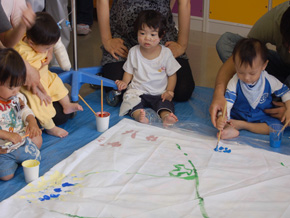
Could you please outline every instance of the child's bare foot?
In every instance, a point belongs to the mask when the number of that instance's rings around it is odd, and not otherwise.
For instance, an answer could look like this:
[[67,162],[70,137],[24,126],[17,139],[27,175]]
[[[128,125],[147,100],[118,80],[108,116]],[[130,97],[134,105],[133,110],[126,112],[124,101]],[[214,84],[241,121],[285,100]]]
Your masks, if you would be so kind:
[[63,110],[64,114],[68,114],[78,111],[83,111],[83,107],[77,103],[70,103],[66,105],[63,107]]
[[[239,131],[236,129],[231,125],[227,124],[224,129],[223,131],[222,129],[221,135],[221,139],[229,139],[234,138],[238,136],[239,136]],[[218,138],[218,134],[219,134],[218,132],[217,136]]]
[[51,135],[62,138],[66,137],[68,134],[69,133],[65,130],[59,127],[56,126],[51,129],[46,129],[46,132]]
[[163,126],[168,126],[172,125],[178,121],[178,119],[173,113],[169,113],[167,114],[162,118],[163,122]]
[[149,122],[148,118],[145,116],[145,112],[144,109],[141,109],[138,118],[137,116],[137,121],[141,122],[142,123],[148,124]]

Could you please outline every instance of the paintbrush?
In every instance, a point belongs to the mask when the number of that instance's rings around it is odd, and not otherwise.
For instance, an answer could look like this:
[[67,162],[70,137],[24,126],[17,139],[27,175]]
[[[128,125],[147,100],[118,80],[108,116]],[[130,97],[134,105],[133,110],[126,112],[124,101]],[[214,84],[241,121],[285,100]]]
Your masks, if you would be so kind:
[[[221,134],[222,130],[220,130],[218,135],[218,139],[216,147],[214,150],[217,151],[218,149],[219,142],[221,137]],[[222,117],[224,120],[227,105],[227,103],[226,101],[224,108],[223,109]]]
[[88,107],[94,114],[95,116],[96,114],[96,113],[89,105],[80,95],[78,95],[79,97]]
[[[9,142],[11,141],[7,142],[3,145],[0,146],[2,149],[7,149],[13,146],[14,145],[13,142]],[[27,134],[20,137],[22,138],[23,139],[29,136],[29,134]]]
[[290,121],[289,119],[284,125],[280,131],[279,132],[277,136],[279,136],[284,130],[288,125]]

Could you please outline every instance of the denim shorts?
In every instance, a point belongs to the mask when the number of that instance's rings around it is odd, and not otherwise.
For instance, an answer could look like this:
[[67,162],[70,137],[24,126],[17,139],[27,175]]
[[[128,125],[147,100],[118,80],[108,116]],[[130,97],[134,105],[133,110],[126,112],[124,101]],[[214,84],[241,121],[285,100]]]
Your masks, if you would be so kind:
[[36,145],[32,142],[30,138],[27,137],[25,143],[17,149],[7,154],[0,154],[0,177],[8,176],[9,175],[14,174],[18,166],[18,164],[20,164],[24,161],[30,159],[35,159],[39,161],[41,160],[40,152]]

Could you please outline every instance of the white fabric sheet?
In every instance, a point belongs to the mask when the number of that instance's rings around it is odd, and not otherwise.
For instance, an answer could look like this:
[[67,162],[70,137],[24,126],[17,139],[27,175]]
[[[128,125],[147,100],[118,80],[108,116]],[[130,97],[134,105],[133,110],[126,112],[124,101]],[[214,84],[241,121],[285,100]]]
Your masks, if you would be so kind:
[[141,124],[132,120],[124,119],[108,130],[98,138],[75,152],[69,157],[55,166],[42,177],[27,186],[0,204],[0,217],[96,217],[100,218],[111,217],[130,217],[139,218],[148,217],[157,218],[164,217],[168,218],[185,217],[227,217],[231,218],[248,217],[290,217],[290,157],[288,156],[228,141],[219,141],[220,152],[214,151],[217,142],[216,138],[205,136],[195,132],[189,132],[183,134],[167,129]]

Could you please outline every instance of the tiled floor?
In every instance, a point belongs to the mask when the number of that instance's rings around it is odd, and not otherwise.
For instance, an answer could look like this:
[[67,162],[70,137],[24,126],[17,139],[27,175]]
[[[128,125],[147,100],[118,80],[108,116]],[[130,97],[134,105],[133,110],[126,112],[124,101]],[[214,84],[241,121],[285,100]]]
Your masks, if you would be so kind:
[[[214,87],[215,79],[217,73],[222,63],[219,58],[216,51],[215,46],[216,42],[219,37],[219,35],[200,32],[191,30],[190,33],[189,42],[188,46],[187,53],[195,82],[197,86],[211,87],[212,88]],[[78,64],[78,68],[94,66],[98,66],[100,64],[101,56],[101,52],[100,48],[101,44],[97,21],[95,21],[92,27],[92,31],[89,35],[83,36],[77,36]],[[88,84],[84,84],[80,90],[80,94],[84,96],[94,91]],[[72,42],[71,42],[68,50],[71,60],[73,55]]]

